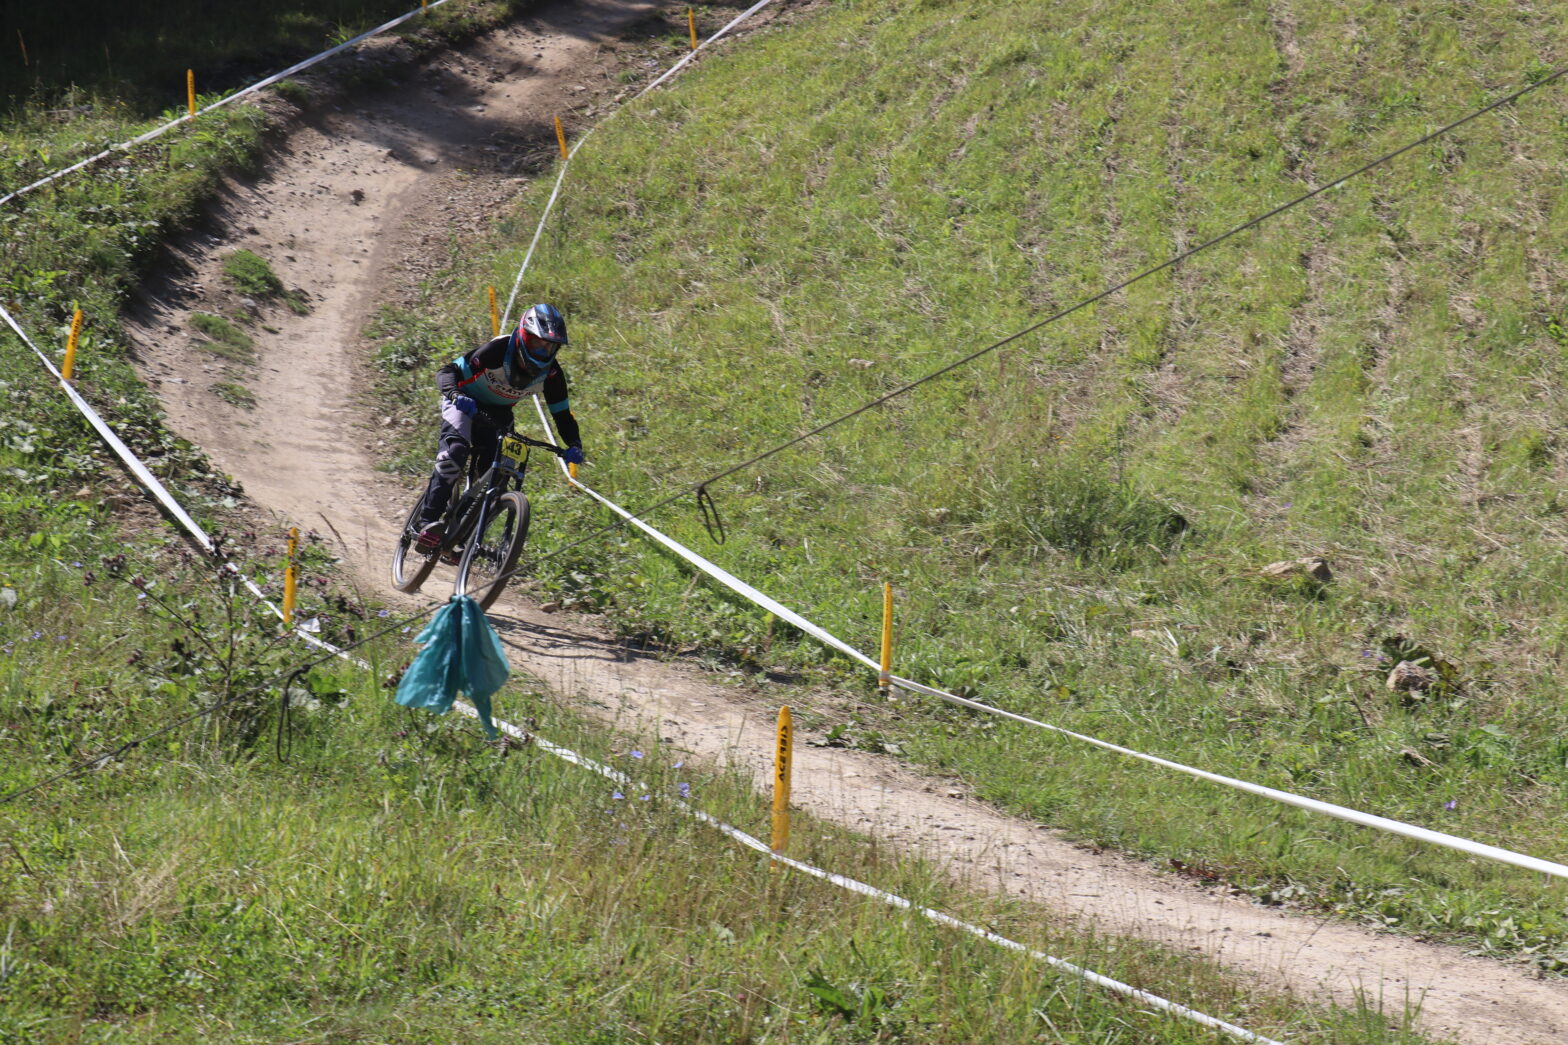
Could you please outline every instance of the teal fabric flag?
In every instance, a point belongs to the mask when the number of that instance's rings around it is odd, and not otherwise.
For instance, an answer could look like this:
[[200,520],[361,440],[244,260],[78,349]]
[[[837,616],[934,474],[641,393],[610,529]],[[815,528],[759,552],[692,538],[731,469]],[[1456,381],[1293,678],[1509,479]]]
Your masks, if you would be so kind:
[[478,603],[466,596],[456,596],[436,613],[415,641],[424,645],[398,685],[396,701],[403,706],[423,708],[439,715],[448,712],[459,691],[464,692],[477,710],[488,737],[498,736],[492,718],[490,697],[505,682],[510,670],[499,640]]

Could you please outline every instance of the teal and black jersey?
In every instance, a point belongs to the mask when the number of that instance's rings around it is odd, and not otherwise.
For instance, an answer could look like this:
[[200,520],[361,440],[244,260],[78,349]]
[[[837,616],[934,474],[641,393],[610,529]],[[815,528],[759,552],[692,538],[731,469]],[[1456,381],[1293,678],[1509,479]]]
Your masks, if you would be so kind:
[[[463,395],[474,399],[488,416],[503,415],[496,420],[507,420],[512,406],[529,395],[540,394],[548,407],[562,442],[569,446],[581,446],[578,426],[570,411],[566,376],[559,362],[553,362],[547,369],[535,371],[520,365],[511,335],[502,335],[459,357],[439,370],[436,378],[438,388],[444,397]],[[515,382],[508,377],[514,373],[522,373],[523,381]]]

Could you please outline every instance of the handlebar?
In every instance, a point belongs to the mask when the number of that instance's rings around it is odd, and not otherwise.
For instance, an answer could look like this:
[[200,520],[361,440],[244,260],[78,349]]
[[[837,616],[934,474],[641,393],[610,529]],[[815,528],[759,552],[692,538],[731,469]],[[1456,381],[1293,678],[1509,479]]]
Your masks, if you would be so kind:
[[518,433],[514,430],[509,430],[501,434],[517,440],[529,446],[539,448],[550,452],[558,456],[564,455],[567,449],[545,441],[535,439]]

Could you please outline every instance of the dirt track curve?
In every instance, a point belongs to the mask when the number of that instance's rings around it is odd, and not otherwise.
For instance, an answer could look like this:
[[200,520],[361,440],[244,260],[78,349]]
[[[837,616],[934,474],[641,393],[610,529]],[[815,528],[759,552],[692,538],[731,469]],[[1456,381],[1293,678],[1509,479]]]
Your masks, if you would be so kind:
[[[372,467],[382,422],[337,389],[366,388],[373,379],[361,330],[378,305],[419,278],[436,242],[477,232],[484,215],[517,190],[516,158],[553,147],[552,114],[606,108],[620,89],[613,74],[629,52],[618,40],[623,30],[661,9],[656,2],[585,0],[554,5],[372,91],[301,118],[256,180],[231,184],[211,231],[178,247],[189,273],[152,292],[132,318],[141,374],[160,394],[173,428],[197,444],[283,522],[340,534],[346,556],[369,588],[385,592],[385,553],[413,491],[385,481]],[[1540,1045],[1568,1041],[1568,984],[1447,948],[1271,909],[1166,876],[1114,855],[1088,853],[1035,824],[1000,814],[883,756],[801,745],[797,758],[795,802],[813,813],[943,861],[964,881],[1033,899],[1109,932],[1129,934],[1201,952],[1269,983],[1354,1006],[1357,996],[1382,1002],[1392,1015],[1419,1002],[1423,1031],[1474,1045]],[[515,668],[533,674],[555,694],[627,726],[646,725],[702,758],[738,763],[766,780],[773,702],[690,668],[645,658],[614,643],[590,621],[542,611],[505,597],[493,613]],[[220,360],[195,347],[189,312],[213,307],[220,292],[219,254],[245,246],[271,260],[287,285],[309,288],[309,316],[271,308],[252,332],[260,362],[229,379]],[[253,411],[233,407],[210,392],[212,383],[240,379],[257,397]],[[577,407],[590,447],[595,423],[592,402]]]

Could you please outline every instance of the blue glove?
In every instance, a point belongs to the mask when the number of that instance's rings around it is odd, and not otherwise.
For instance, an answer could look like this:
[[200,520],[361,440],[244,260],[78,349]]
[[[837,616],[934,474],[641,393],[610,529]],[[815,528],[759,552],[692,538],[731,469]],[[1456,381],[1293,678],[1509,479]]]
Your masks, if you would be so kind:
[[562,459],[569,464],[582,464],[585,460],[585,456],[583,451],[580,447],[574,446],[570,446],[565,449],[561,455]]
[[470,397],[462,395],[456,395],[451,401],[453,406],[461,413],[465,415],[472,416],[478,412],[478,405],[476,401]]

